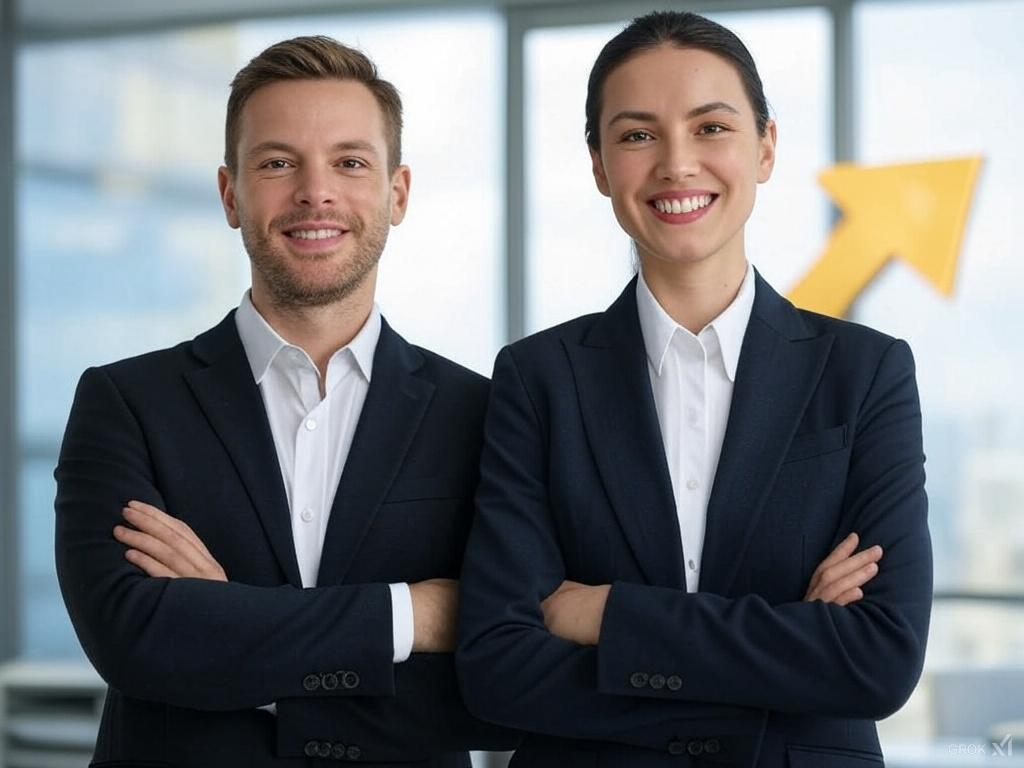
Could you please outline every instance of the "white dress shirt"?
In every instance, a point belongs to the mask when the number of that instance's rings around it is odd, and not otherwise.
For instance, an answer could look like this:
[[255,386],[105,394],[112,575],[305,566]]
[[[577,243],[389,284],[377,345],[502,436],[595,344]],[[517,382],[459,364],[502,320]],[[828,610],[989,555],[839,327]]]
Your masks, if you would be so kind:
[[640,326],[646,348],[649,373],[675,501],[685,565],[687,591],[696,592],[699,583],[707,510],[727,425],[739,355],[754,301],[754,272],[749,264],[739,292],[731,304],[696,335],[676,323],[653,296],[641,273],[637,282],[636,294]]
[[[376,303],[363,327],[347,346],[334,353],[328,363],[325,380],[325,394],[321,399],[318,368],[304,350],[285,341],[257,311],[247,290],[236,313],[236,325],[249,363],[264,402],[287,495],[294,547],[304,589],[316,586],[325,535],[335,495],[346,462],[371,379],[374,356],[381,329],[381,315]],[[391,590],[395,663],[405,661],[411,653],[413,638],[412,602],[407,583],[390,584]]]

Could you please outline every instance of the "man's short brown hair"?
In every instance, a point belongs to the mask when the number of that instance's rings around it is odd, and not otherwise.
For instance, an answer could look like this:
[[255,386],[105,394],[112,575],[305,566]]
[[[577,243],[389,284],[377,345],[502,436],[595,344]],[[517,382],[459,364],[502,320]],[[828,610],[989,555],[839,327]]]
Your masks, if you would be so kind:
[[402,105],[397,89],[390,83],[380,78],[375,65],[366,55],[327,36],[304,36],[276,43],[259,54],[237,73],[231,84],[231,92],[228,101],[225,134],[225,164],[232,174],[236,174],[240,118],[245,103],[258,88],[275,82],[293,80],[322,80],[333,79],[354,81],[365,85],[375,97],[383,114],[387,143],[389,172],[393,172],[401,162]]

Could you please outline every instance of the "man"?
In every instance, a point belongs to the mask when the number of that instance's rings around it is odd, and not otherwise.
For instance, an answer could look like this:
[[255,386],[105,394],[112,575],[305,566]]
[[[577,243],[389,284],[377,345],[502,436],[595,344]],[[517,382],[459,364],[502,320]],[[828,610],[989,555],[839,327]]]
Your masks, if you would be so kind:
[[327,38],[310,36],[273,45],[250,62],[234,79],[227,112],[225,166],[218,171],[221,197],[229,226],[240,229],[252,265],[252,285],[237,310],[196,339],[165,350],[86,371],[78,387],[57,469],[57,568],[65,600],[85,652],[110,686],[95,753],[96,766],[307,766],[311,758],[440,767],[469,766],[467,748],[508,748],[507,735],[470,718],[460,702],[452,664],[457,576],[470,520],[487,390],[486,380],[428,351],[410,345],[388,326],[373,302],[378,262],[391,226],[401,223],[409,200],[410,170],[400,163],[401,104],[397,93],[364,55]]

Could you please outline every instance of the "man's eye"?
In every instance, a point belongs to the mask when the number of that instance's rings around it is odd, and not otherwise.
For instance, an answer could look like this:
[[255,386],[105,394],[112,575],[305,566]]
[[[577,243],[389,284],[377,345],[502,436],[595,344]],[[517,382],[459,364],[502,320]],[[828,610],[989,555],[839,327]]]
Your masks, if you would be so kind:
[[637,130],[628,133],[623,137],[623,141],[630,143],[638,143],[647,141],[653,138],[649,132],[641,130]]
[[366,163],[358,159],[351,158],[347,158],[339,163],[342,167],[350,169],[359,169],[367,167]]
[[272,170],[278,170],[287,168],[289,165],[288,161],[281,159],[273,159],[264,163],[262,167]]

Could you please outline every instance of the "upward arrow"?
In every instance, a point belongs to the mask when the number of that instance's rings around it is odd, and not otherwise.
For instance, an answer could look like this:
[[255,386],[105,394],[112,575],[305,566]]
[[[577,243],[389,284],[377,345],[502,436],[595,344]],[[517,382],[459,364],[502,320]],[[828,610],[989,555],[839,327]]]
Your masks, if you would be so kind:
[[975,184],[982,162],[980,156],[945,161],[873,167],[841,164],[823,172],[818,179],[844,215],[831,234],[823,255],[789,294],[790,301],[803,308],[838,317],[845,314],[854,300],[891,258],[901,259],[912,266],[939,291],[948,296],[952,293],[957,261]]

